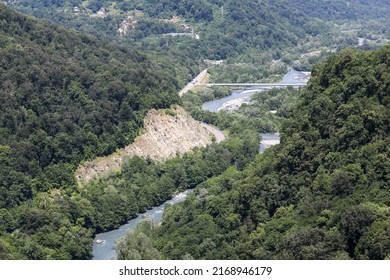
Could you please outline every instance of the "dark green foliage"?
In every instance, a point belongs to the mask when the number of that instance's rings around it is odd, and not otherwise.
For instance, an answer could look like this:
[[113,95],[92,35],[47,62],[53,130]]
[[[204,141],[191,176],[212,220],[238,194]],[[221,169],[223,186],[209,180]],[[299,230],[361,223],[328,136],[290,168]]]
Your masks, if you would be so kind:
[[371,210],[359,205],[354,207],[353,206],[346,209],[344,213],[341,213],[340,222],[340,227],[341,231],[345,237],[347,242],[348,247],[347,250],[352,258],[355,253],[355,248],[360,239],[362,235],[375,219],[376,218],[374,214]]
[[213,12],[211,6],[208,1],[202,0],[198,1],[190,0],[181,1],[177,0],[150,0],[145,2],[143,6],[150,16],[157,17],[163,15],[164,17],[168,17],[173,16],[177,14],[183,16],[187,18],[191,18],[196,21],[204,20],[207,21],[213,21]]
[[211,145],[180,157],[168,160],[163,163],[157,163],[151,160],[134,157],[126,160],[120,173],[89,183],[83,193],[97,213],[94,218],[96,230],[100,232],[115,228],[136,215],[164,202],[172,197],[175,192],[195,187],[208,179],[225,171],[230,165],[235,164],[242,167],[257,154],[258,139],[252,142],[248,139],[240,141],[237,137],[233,137],[222,147],[216,144]]
[[[74,185],[73,169],[80,161],[97,156],[112,153],[118,147],[123,146],[133,140],[142,124],[143,116],[147,109],[166,107],[178,101],[173,92],[174,86],[166,80],[159,67],[151,63],[143,55],[128,49],[115,47],[105,43],[101,43],[89,36],[80,34],[21,16],[1,6],[0,11],[2,47],[0,51],[1,60],[0,69],[0,109],[2,113],[0,117],[1,131],[0,135],[2,166],[3,178],[1,186],[2,192],[6,191],[0,201],[1,207],[9,207],[31,197],[31,191],[44,191],[50,188],[57,188]],[[30,178],[39,178],[39,185],[32,186]],[[3,201],[14,195],[10,202]]]
[[[324,22],[335,19],[380,18],[387,24],[389,12],[387,2],[378,0],[369,7],[365,1],[350,1],[349,6],[343,1],[169,1],[117,1],[119,13],[101,18],[84,13],[76,14],[72,9],[85,1],[12,1],[20,10],[77,28],[110,40],[129,43],[148,52],[156,63],[150,62],[144,55],[124,47],[116,47],[95,38],[21,16],[0,5],[0,259],[87,259],[91,257],[91,242],[93,233],[116,227],[136,214],[165,201],[176,191],[197,187],[192,197],[184,203],[167,209],[162,226],[157,228],[143,226],[118,245],[122,258],[227,259],[379,259],[390,258],[389,223],[389,121],[389,48],[367,53],[346,50],[314,69],[309,89],[302,92],[298,107],[292,111],[296,92],[275,90],[255,97],[254,104],[244,106],[235,114],[202,112],[197,106],[189,107],[193,116],[229,130],[229,140],[220,146],[214,145],[162,164],[139,158],[130,159],[120,172],[81,188],[76,187],[73,171],[82,160],[108,154],[132,141],[140,129],[145,112],[150,108],[166,108],[180,100],[173,92],[200,69],[203,59],[228,59],[227,63],[248,62],[235,76],[228,66],[220,75],[221,80],[229,77],[236,81],[255,81],[284,71],[283,67],[250,76],[247,72],[264,69],[253,64],[270,64],[279,59],[286,63],[293,63],[294,57],[284,53],[294,47],[293,52],[310,51],[301,47],[314,38],[326,46],[340,49],[347,44],[356,44],[356,38],[335,39],[328,34],[330,26]],[[202,36],[200,40],[159,36],[165,32],[181,31],[179,26],[157,21],[179,14]],[[258,131],[275,131],[287,117],[282,130],[282,144],[253,159],[258,151]],[[118,36],[117,28],[127,16],[126,11],[141,9],[146,15],[135,30],[123,38]],[[226,93],[216,91],[199,96],[189,94],[184,101],[196,105]],[[95,12],[113,2],[89,0],[87,8]],[[322,52],[320,56],[293,65],[305,70],[328,53]],[[388,33],[388,27],[376,21],[366,25],[382,34]],[[277,116],[263,115],[270,110],[277,110]],[[366,26],[359,35],[366,38]]]
[[[236,69],[246,64],[241,70],[240,80],[245,81],[267,77],[267,70],[255,71],[260,68],[270,68],[272,61],[279,59],[297,68],[309,70],[312,65],[328,55],[331,49],[341,49],[346,46],[353,46],[357,44],[357,32],[353,35],[340,34],[340,27],[347,20],[358,26],[360,37],[368,38],[375,34],[390,34],[389,29],[386,25],[389,19],[390,9],[385,0],[367,1],[352,0],[348,2],[337,0],[324,1],[320,0],[310,1],[299,0],[295,1],[285,0],[272,1],[268,0],[259,1],[245,0],[237,1],[187,0],[183,1],[171,0],[113,1],[109,0],[89,1],[43,1],[14,0],[9,5],[20,11],[90,33],[100,38],[108,38],[116,42],[125,43],[147,52],[166,67],[170,74],[178,77],[182,85],[199,71],[204,59],[224,59]],[[130,16],[138,23],[124,36],[118,32],[118,28]],[[179,37],[161,36],[163,34],[174,32],[191,32],[192,30],[200,36],[200,40],[194,40],[188,36]],[[302,59],[299,58],[302,52],[317,50],[324,47],[321,54]],[[178,16],[183,20],[177,23],[168,23],[160,20]],[[94,16],[101,7],[111,11],[103,17]],[[227,75],[236,78],[232,71],[224,69],[221,77]],[[181,29],[184,21],[189,28],[185,30]],[[75,6],[79,8],[80,12],[73,11]],[[364,48],[372,47],[365,44]],[[354,26],[346,29],[356,29]],[[333,25],[337,21],[338,26]]]
[[289,87],[285,89],[274,89],[262,91],[253,95],[249,104],[242,104],[238,110],[231,111],[221,110],[217,113],[210,112],[202,109],[202,103],[221,98],[231,94],[231,92],[225,89],[213,88],[213,90],[208,89],[200,91],[196,93],[189,92],[182,98],[185,109],[196,119],[207,123],[211,123],[222,129],[229,129],[230,133],[237,134],[242,133],[245,128],[249,128],[260,133],[271,132],[276,132],[281,126],[283,121],[291,115],[295,104],[302,91]]
[[117,253],[117,259],[136,260],[143,260],[152,259],[157,260],[161,258],[160,254],[154,246],[152,241],[148,235],[151,234],[152,230],[154,226],[152,221],[145,220],[133,231],[127,231],[125,237],[119,240],[115,245],[115,249]]
[[[144,55],[124,47],[118,47],[105,42],[101,42],[89,35],[82,34],[20,15],[0,4],[0,185],[0,243],[2,259],[90,259],[92,234],[101,228],[110,228],[139,211],[137,207],[127,207],[136,200],[134,194],[117,196],[108,186],[99,198],[94,198],[92,205],[88,195],[82,194],[76,186],[74,171],[81,161],[101,155],[106,155],[131,142],[140,131],[145,113],[151,108],[164,108],[180,101],[175,86],[168,79],[159,66],[149,61]],[[105,211],[113,220],[102,220],[100,213]],[[152,200],[147,193],[147,199]]]
[[[236,147],[231,151],[216,144],[212,144],[208,147],[195,150],[191,153],[159,163],[151,160],[137,157],[127,159],[120,172],[112,174],[104,178],[95,180],[69,194],[65,191],[57,190],[37,193],[32,199],[8,210],[0,209],[0,245],[6,248],[1,258],[6,259],[86,259],[91,258],[91,250],[92,234],[116,228],[130,219],[152,207],[162,204],[176,193],[200,184],[210,178],[223,172],[232,164],[236,163],[235,154],[241,154]],[[121,253],[128,258],[158,258],[153,249],[147,249],[150,243],[148,238],[142,234],[136,236],[137,249],[144,248],[142,252],[131,251],[127,252],[126,246]],[[249,157],[248,161],[255,156],[256,150]],[[257,147],[258,142],[252,144]],[[245,149],[242,145],[238,147]]]
[[[376,52],[362,52],[346,49],[315,68],[308,87],[299,98],[299,103],[283,126],[281,144],[260,155],[241,172],[226,172],[218,177],[209,180],[197,187],[192,198],[184,203],[173,206],[167,210],[161,226],[152,234],[156,248],[168,259],[183,259],[190,255],[198,259],[220,259],[222,253],[224,258],[261,259],[382,259],[390,257],[389,237],[389,210],[390,204],[389,187],[389,145],[390,125],[389,97],[390,48],[386,47]],[[198,234],[204,237],[203,242],[208,242],[208,250],[204,251],[203,243],[198,240]],[[202,226],[205,222],[213,232],[203,231]]]

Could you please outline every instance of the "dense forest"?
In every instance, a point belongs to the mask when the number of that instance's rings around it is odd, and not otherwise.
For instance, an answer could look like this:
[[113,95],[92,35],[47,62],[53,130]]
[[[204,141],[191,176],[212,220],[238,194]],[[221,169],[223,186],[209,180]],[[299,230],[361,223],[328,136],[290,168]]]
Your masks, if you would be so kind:
[[[168,78],[161,68],[136,51],[98,41],[93,37],[36,20],[16,13],[0,4],[0,162],[0,258],[88,258],[90,251],[90,235],[95,229],[83,218],[89,206],[80,198],[73,172],[81,161],[110,153],[132,141],[142,128],[144,116],[149,108],[165,108],[179,102],[174,78]],[[73,245],[59,245],[62,238],[81,239]],[[79,246],[83,252],[65,246]],[[50,251],[45,251],[46,247],[51,247]]]
[[[100,0],[88,1],[76,0],[46,1],[14,0],[8,1],[9,5],[20,11],[92,34],[100,38],[109,38],[115,42],[129,45],[145,52],[173,76],[177,76],[181,86],[193,76],[206,66],[204,60],[224,60],[235,68],[241,63],[250,64],[239,78],[242,82],[262,81],[273,74],[267,72],[275,59],[299,69],[309,70],[311,66],[327,57],[335,50],[357,45],[358,37],[369,38],[371,44],[365,44],[364,48],[371,48],[383,44],[382,39],[390,37],[390,30],[388,25],[390,9],[386,0],[365,1],[355,0],[346,2],[338,0],[322,1],[284,0],[272,1],[268,0],[258,1],[249,0],[235,1],[204,0],[200,1],[190,0],[166,0],[162,1],[152,0],[124,0],[120,1]],[[163,36],[164,34],[186,32],[193,32],[199,36],[198,41],[191,36]],[[221,72],[226,78],[230,78],[229,68],[217,68],[216,72]],[[314,51],[320,51],[320,54],[310,55]],[[307,57],[300,57],[305,53],[309,53]],[[254,70],[259,76],[253,75]]]
[[[161,226],[146,222],[115,245],[120,259],[390,259],[389,184],[389,89],[390,47],[374,51],[341,50],[346,46],[357,46],[359,36],[366,41],[359,48],[369,50],[388,43],[390,8],[386,0],[364,1],[297,1],[143,0],[55,0],[45,1],[9,0],[0,6],[0,259],[91,259],[93,234],[115,228],[136,215],[164,202],[178,192],[190,188],[195,190],[188,200],[178,205],[167,206]],[[130,143],[141,133],[145,114],[150,108],[168,108],[180,103],[195,119],[216,125],[228,135],[227,140],[163,162],[138,157],[125,159],[121,170],[83,185],[77,183],[73,172],[80,163],[98,156],[105,156]],[[229,90],[218,88],[190,93],[180,99],[176,92],[193,76],[216,60],[225,62],[209,70],[214,80],[248,82],[277,80],[290,67],[313,71],[309,86],[303,90],[277,89],[254,95],[252,101],[234,112],[211,113],[201,109],[201,103],[228,95]],[[259,132],[281,131],[282,144],[259,154]],[[9,7],[64,26],[60,26],[14,12]],[[182,32],[188,35],[175,37],[166,34]],[[326,63],[315,65],[330,56]]]
[[269,149],[263,154],[259,154],[253,162],[242,171],[231,169],[197,186],[190,199],[182,203],[166,208],[161,226],[146,222],[116,244],[120,258],[207,259],[390,259],[390,249],[389,185],[390,179],[389,151],[390,119],[389,94],[390,48],[386,47],[376,52],[365,52],[346,49],[339,54],[331,57],[325,63],[315,67],[308,87],[300,96],[290,118],[286,120],[281,130],[282,140],[281,144]]
[[[60,187],[62,183],[73,183],[66,178],[72,173],[62,172],[74,168],[80,161],[100,155],[110,154],[119,147],[129,143],[134,139],[143,123],[144,114],[150,108],[164,108],[178,102],[178,97],[174,94],[175,86],[164,74],[161,68],[147,60],[143,55],[125,48],[118,48],[97,41],[89,36],[67,31],[61,28],[36,21],[19,15],[1,6],[1,55],[0,75],[1,83],[0,108],[2,113],[0,117],[1,129],[1,142],[4,146],[2,154],[7,160],[11,172],[6,172],[10,176],[15,173],[29,175],[31,179],[39,178],[38,182],[27,184],[15,181],[11,178],[3,180],[15,183],[15,192],[2,194],[0,206],[11,207],[31,196],[33,191],[47,190],[53,183]],[[24,185],[24,189],[20,190],[20,185]]]
[[90,36],[22,16],[1,5],[1,54],[2,62],[0,70],[1,84],[1,103],[0,187],[1,193],[0,226],[0,259],[91,259],[91,247],[93,234],[114,228],[137,214],[165,201],[178,191],[194,187],[211,177],[221,174],[231,165],[243,169],[257,154],[259,138],[257,133],[242,126],[229,134],[229,139],[220,146],[215,144],[163,163],[140,158],[127,159],[120,172],[79,187],[75,180],[74,171],[78,164],[84,160],[111,153],[117,148],[131,142],[140,131],[145,113],[150,108],[163,108],[181,102],[176,92],[175,79],[171,82],[159,66],[151,62],[141,54],[123,47],[116,47],[105,42],[100,42]]

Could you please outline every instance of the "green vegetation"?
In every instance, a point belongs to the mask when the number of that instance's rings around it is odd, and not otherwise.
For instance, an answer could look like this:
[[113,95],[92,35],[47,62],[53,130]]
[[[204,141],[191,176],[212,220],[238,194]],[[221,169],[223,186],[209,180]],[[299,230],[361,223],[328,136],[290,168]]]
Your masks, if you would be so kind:
[[287,66],[283,63],[272,63],[272,61],[269,61],[270,57],[264,57],[264,60],[262,62],[252,63],[247,63],[231,64],[216,66],[208,70],[211,76],[211,81],[209,82],[222,83],[228,82],[235,83],[245,83],[268,82],[277,82],[283,74],[287,73]]
[[254,158],[257,153],[258,145],[258,137],[248,133],[249,139],[242,139],[238,136],[232,137],[221,146],[214,144],[205,148],[197,149],[190,153],[168,160],[163,163],[158,163],[148,159],[143,159],[138,157],[128,158],[123,165],[121,171],[104,178],[97,179],[87,184],[80,193],[89,201],[94,210],[94,225],[90,225],[99,232],[108,230],[118,227],[131,218],[135,217],[137,213],[142,213],[156,205],[160,205],[172,197],[175,192],[182,191],[192,188],[212,177],[220,174],[232,165],[243,166]]
[[90,257],[91,234],[96,230],[96,211],[76,186],[74,171],[81,161],[101,155],[106,155],[131,142],[141,129],[146,111],[151,108],[165,108],[179,102],[176,87],[158,65],[154,64],[138,52],[98,41],[93,37],[19,15],[1,4],[0,9],[0,162],[0,258],[59,259],[84,259]]
[[[267,0],[258,1],[246,0],[239,1],[193,0],[180,1],[176,0],[127,0],[117,1],[105,0],[93,1],[73,0],[51,1],[15,0],[9,3],[19,11],[84,31],[101,38],[107,38],[121,44],[127,44],[145,52],[160,64],[173,76],[177,77],[181,86],[207,65],[203,60],[225,60],[227,67],[219,67],[214,72],[216,80],[227,82],[243,81],[241,82],[265,81],[276,78],[268,76],[275,71],[269,71],[277,60],[282,59],[276,70],[276,74],[285,69],[285,64],[304,70],[309,70],[311,66],[327,57],[334,51],[349,46],[356,46],[360,37],[374,40],[361,48],[374,48],[389,41],[390,31],[388,26],[390,9],[385,0],[366,1],[354,0],[350,1],[332,0],[328,1],[282,0],[275,1]],[[170,32],[187,33],[193,32],[199,36],[199,40],[195,40],[192,36],[161,36]]]
[[[161,227],[146,222],[116,245],[120,258],[193,259],[390,259],[389,179],[389,83],[390,47],[373,52],[344,50],[313,69],[313,76],[306,90],[273,90],[255,95],[251,102],[234,112],[205,113],[201,108],[202,102],[226,96],[226,88],[188,94],[181,100],[176,93],[188,80],[215,60],[224,60],[225,64],[211,69],[215,81],[255,82],[276,80],[286,69],[286,65],[305,70],[346,46],[357,46],[357,36],[366,39],[359,48],[369,50],[389,42],[389,6],[386,0],[365,1],[355,0],[306,1],[164,0],[83,1],[79,0],[13,0],[6,3],[23,12],[92,34],[88,35],[19,15],[0,3],[0,259],[91,259],[92,236],[96,233],[114,228],[139,213],[164,202],[177,192],[189,188],[196,188],[188,200],[176,206],[168,206]],[[151,108],[164,108],[169,115],[174,113],[169,109],[172,104],[183,104],[196,119],[216,125],[228,133],[228,140],[161,163],[136,157],[127,159],[121,171],[81,186],[76,185],[74,171],[81,162],[99,156],[107,155],[131,142],[141,131],[145,113]],[[282,143],[258,156],[259,132],[281,131]],[[190,33],[176,38],[165,33]]]
[[[4,146],[2,153],[6,166],[4,182],[9,182],[0,199],[0,206],[9,208],[32,196],[33,192],[45,191],[52,188],[68,188],[74,183],[72,170],[82,161],[100,155],[106,155],[131,142],[142,125],[144,115],[148,109],[168,107],[172,104],[179,102],[177,95],[173,94],[176,89],[159,67],[146,59],[143,55],[125,48],[118,48],[105,43],[100,43],[93,38],[21,16],[0,5],[1,56],[0,73],[1,86],[0,103],[1,114],[0,119],[1,128],[0,143]],[[15,176],[23,179],[15,180]]]
[[[390,226],[390,203],[389,186],[390,178],[389,121],[390,117],[389,96],[390,46],[377,51],[367,52],[345,49],[340,54],[330,57],[327,62],[315,67],[307,90],[303,92],[290,118],[286,120],[281,131],[282,143],[257,156],[255,160],[241,172],[231,168],[221,175],[210,179],[197,186],[191,197],[184,202],[167,208],[161,226],[155,228],[144,225],[133,234],[139,234],[143,230],[149,246],[160,258],[175,259],[379,259],[390,258],[389,234]],[[116,245],[123,257],[132,257],[134,252],[142,252],[141,248],[133,247],[126,238]]]
[[[101,42],[89,36],[31,19],[0,6],[1,25],[1,92],[0,193],[0,259],[91,259],[92,234],[117,227],[137,214],[165,201],[178,191],[193,187],[216,175],[220,174],[232,165],[242,168],[254,158],[257,153],[259,139],[256,133],[242,129],[221,146],[215,144],[187,155],[161,163],[139,158],[128,159],[120,172],[92,182],[84,186],[76,186],[74,170],[81,161],[100,155],[109,154],[117,148],[131,142],[140,130],[145,112],[150,108],[169,108],[169,104],[180,103],[173,84],[169,82],[160,67],[135,51]],[[241,134],[246,134],[245,139],[241,139]]]
[[259,133],[271,132],[275,132],[279,130],[284,120],[289,118],[298,98],[301,94],[302,90],[289,87],[285,89],[274,89],[262,91],[253,95],[250,100],[249,104],[242,104],[238,110],[229,111],[221,110],[216,113],[207,111],[202,109],[202,103],[225,97],[231,93],[228,88],[215,88],[202,90],[196,93],[189,92],[182,98],[185,109],[197,120],[212,124],[223,130],[227,129],[232,133],[239,130],[244,127]]

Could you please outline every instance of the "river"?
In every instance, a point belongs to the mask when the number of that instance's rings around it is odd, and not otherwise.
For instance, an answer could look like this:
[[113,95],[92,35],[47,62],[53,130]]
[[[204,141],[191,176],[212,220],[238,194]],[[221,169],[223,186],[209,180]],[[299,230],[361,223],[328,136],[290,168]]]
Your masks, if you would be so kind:
[[[224,98],[204,103],[202,106],[202,110],[207,110],[212,112],[216,112],[222,109],[233,110],[238,109],[241,104],[250,102],[251,96],[258,92],[264,91],[266,89],[262,88],[251,87],[251,88],[233,90],[231,95]],[[288,69],[288,73],[284,75],[282,80],[278,83],[290,84],[307,82],[308,78],[308,73],[303,72],[295,70],[290,67]]]
[[[258,92],[261,92],[267,89],[262,88],[250,87],[252,88],[233,90],[231,95],[224,98],[204,103],[202,107],[204,111],[207,110],[212,112],[216,112],[223,109],[228,110],[236,110],[244,103],[249,103],[252,95]],[[308,73],[303,72],[288,68],[288,73],[284,75],[282,80],[277,83],[291,84],[298,83],[307,82],[308,78]],[[259,147],[259,152],[261,153],[269,147],[280,143],[280,137],[279,133],[260,133],[261,139]]]
[[[165,203],[171,204],[175,204],[185,200],[186,196],[193,190],[187,190],[181,193],[180,193],[175,196],[170,200],[166,202],[162,205],[155,207],[142,214],[139,214],[137,218],[129,220],[127,224],[123,225],[119,228],[108,232],[102,233],[96,235],[93,244],[93,260],[105,260],[116,259],[116,253],[113,247],[115,243],[115,241],[123,236],[127,230],[135,229],[139,222],[146,218],[150,218],[159,223],[162,219],[163,212]],[[103,241],[103,243],[98,243],[99,241]]]
[[[128,221],[128,223],[117,229],[96,235],[93,244],[93,260],[105,260],[116,259],[116,253],[113,247],[115,243],[115,241],[123,236],[127,230],[135,229],[138,224],[145,218],[150,218],[157,222],[162,220],[164,205],[160,205],[151,209],[135,218]],[[217,100],[209,102],[203,104],[203,109],[215,112],[222,108],[233,110],[238,108],[242,103],[249,102],[252,95],[265,89],[254,88],[235,90],[233,90],[230,96]],[[263,152],[267,148],[280,142],[280,138],[279,133],[260,133],[262,139],[259,148],[259,152]],[[307,81],[307,76],[303,73],[289,68],[288,72],[279,83],[301,83]],[[165,203],[175,204],[185,200],[186,196],[193,190],[187,190],[177,195]]]
[[259,151],[261,153],[265,151],[265,149],[266,149],[272,146],[280,143],[280,134],[278,133],[260,133],[261,138],[260,142]]

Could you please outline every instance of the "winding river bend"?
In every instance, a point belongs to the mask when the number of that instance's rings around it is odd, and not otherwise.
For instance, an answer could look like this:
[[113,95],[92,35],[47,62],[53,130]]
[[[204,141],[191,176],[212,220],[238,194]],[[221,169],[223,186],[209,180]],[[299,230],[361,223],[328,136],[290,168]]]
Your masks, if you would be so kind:
[[[261,92],[267,89],[259,88],[253,87],[252,88],[233,90],[231,95],[224,98],[204,103],[202,107],[204,111],[207,110],[212,112],[216,112],[222,109],[230,110],[234,110],[238,109],[241,104],[250,102],[251,96],[258,92]],[[290,84],[295,84],[306,83],[308,79],[308,73],[303,72],[288,68],[288,72],[279,83]],[[280,143],[280,137],[279,133],[260,133],[261,139],[259,150],[260,154],[269,147]]]
[[[115,241],[123,236],[127,230],[135,229],[138,224],[145,218],[150,218],[157,222],[162,220],[164,205],[160,205],[151,209],[135,218],[128,221],[129,222],[117,229],[96,235],[93,244],[93,260],[105,260],[116,259],[116,253],[113,247],[115,243]],[[233,90],[230,96],[217,100],[209,102],[203,104],[203,109],[215,112],[221,109],[233,110],[238,108],[242,103],[249,102],[252,95],[265,89],[253,88],[237,90]],[[267,148],[280,142],[280,137],[279,133],[260,133],[262,139],[259,148],[259,152],[263,152]],[[307,81],[307,76],[303,73],[289,68],[288,72],[280,83],[301,83]],[[192,190],[187,190],[178,194],[165,203],[175,204],[185,200],[185,199]]]
[[[202,106],[202,110],[207,110],[212,112],[216,112],[222,109],[233,110],[238,109],[242,103],[248,103],[253,95],[258,92],[261,92],[267,89],[256,87],[250,87],[252,88],[241,89],[237,89],[232,91],[231,95],[220,99],[204,103]],[[295,70],[291,68],[288,68],[288,73],[284,75],[282,80],[276,84],[295,84],[293,83],[299,84],[307,82],[308,78],[307,73]]]
[[[180,202],[185,200],[186,196],[193,190],[187,190],[183,192],[178,194],[171,199],[167,201],[162,205],[155,207],[140,215],[136,218],[129,220],[127,224],[123,225],[119,228],[114,230],[96,235],[93,244],[93,260],[105,260],[116,259],[116,253],[113,247],[115,243],[115,241],[123,236],[127,230],[131,230],[136,228],[136,227],[143,219],[148,218],[152,219],[157,222],[161,222],[165,203],[167,203],[172,205]],[[98,243],[97,241],[103,241],[102,243]]]

